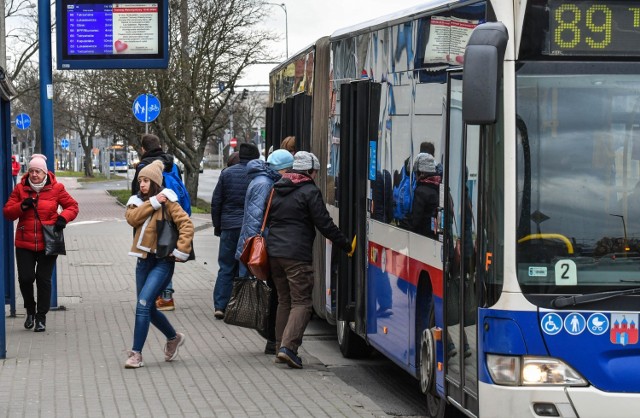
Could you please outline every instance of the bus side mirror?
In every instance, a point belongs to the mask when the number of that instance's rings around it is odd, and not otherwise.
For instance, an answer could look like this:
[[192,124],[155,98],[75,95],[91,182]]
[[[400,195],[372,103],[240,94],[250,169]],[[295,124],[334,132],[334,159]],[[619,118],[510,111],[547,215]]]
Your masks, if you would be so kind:
[[500,22],[489,22],[476,27],[470,37],[464,55],[463,82],[463,105],[462,114],[464,122],[471,125],[493,124],[497,121],[498,93],[501,79],[504,56],[508,39],[507,28]]

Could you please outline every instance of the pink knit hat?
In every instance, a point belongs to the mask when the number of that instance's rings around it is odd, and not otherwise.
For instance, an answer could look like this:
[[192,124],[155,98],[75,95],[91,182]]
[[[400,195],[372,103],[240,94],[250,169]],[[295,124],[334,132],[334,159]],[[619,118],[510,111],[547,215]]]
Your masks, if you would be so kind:
[[30,169],[34,168],[39,169],[45,173],[45,175],[48,171],[48,170],[46,162],[47,159],[45,155],[39,154],[33,154],[28,164],[28,169]]

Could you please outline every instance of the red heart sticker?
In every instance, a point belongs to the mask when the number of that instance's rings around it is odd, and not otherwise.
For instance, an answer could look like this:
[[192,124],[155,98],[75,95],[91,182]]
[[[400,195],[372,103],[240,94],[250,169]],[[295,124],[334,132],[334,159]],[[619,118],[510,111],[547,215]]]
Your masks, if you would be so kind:
[[128,44],[120,40],[116,40],[114,44],[116,51],[117,52],[119,53],[124,51],[128,48]]

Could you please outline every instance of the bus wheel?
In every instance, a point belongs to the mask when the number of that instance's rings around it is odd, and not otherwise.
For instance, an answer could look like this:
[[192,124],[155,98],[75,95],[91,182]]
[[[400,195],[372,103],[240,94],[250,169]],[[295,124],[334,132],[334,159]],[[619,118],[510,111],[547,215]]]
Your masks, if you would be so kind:
[[436,394],[429,393],[426,395],[427,411],[427,416],[430,418],[445,418],[447,415],[447,402]]
[[435,355],[435,345],[431,329],[427,328],[421,333],[420,352],[420,386],[423,394],[427,395],[431,392],[435,375],[434,373],[436,360]]
[[337,336],[340,349],[344,357],[349,358],[359,358],[364,357],[370,354],[371,350],[365,341],[354,332],[352,331],[348,322],[346,321],[337,321]]

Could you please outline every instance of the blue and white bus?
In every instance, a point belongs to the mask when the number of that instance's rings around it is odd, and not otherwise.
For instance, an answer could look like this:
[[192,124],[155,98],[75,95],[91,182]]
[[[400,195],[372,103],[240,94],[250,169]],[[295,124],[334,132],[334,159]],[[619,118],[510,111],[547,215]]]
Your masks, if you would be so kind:
[[[323,165],[318,181],[333,217],[347,235],[358,235],[356,255],[348,259],[319,236],[315,246],[314,311],[337,326],[339,347],[346,356],[361,356],[374,347],[417,379],[425,393],[429,417],[459,415],[486,417],[632,417],[640,412],[640,30],[640,1],[576,0],[468,1],[436,0],[399,13],[333,32],[273,69],[270,75],[270,106],[267,110],[267,141],[277,147],[283,137],[295,134],[299,148],[315,152]],[[413,163],[421,150],[430,150],[442,168],[438,209],[434,216],[400,211],[402,174],[413,176]],[[433,234],[424,236],[409,228],[406,215],[427,225]]]
[[108,148],[109,158],[109,163],[110,171],[121,172],[126,172],[129,167],[129,154],[127,150],[124,146],[120,145],[114,145]]

